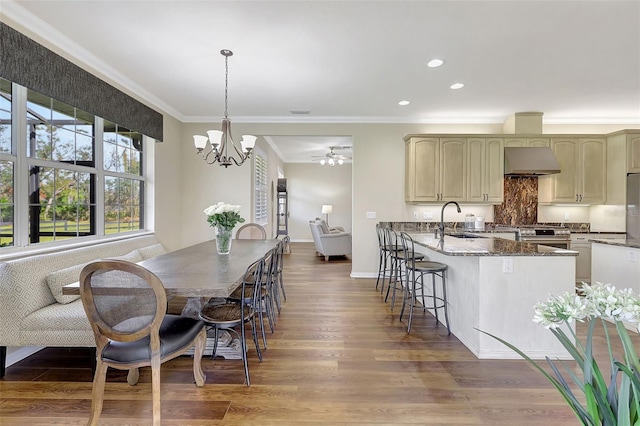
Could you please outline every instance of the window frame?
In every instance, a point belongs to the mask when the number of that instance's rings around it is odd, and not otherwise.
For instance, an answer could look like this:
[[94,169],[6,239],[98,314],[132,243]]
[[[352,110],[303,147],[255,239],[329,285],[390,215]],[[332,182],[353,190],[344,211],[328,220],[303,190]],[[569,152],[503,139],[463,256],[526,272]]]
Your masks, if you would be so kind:
[[[103,142],[104,120],[98,116],[94,116],[95,120],[94,145],[94,167],[58,161],[37,159],[27,156],[27,94],[29,89],[9,80],[12,90],[11,111],[11,153],[0,152],[0,160],[13,162],[14,219],[13,226],[13,245],[0,248],[0,260],[25,256],[35,253],[54,251],[60,248],[82,246],[94,244],[98,240],[115,240],[128,238],[153,232],[153,208],[146,208],[153,199],[153,167],[150,163],[153,158],[153,139],[142,134],[141,175],[121,173],[105,173],[103,159]],[[55,241],[34,243],[29,243],[29,169],[32,166],[48,167],[90,173],[95,177],[95,211],[93,227],[95,234],[75,237]],[[140,218],[141,222],[140,229],[113,234],[105,234],[104,201],[104,189],[105,175],[140,180],[142,189],[141,194]]]
[[[269,201],[268,196],[268,160],[266,154],[261,150],[256,148],[254,151],[253,174],[253,210],[254,222],[263,226],[268,224]],[[264,182],[257,182],[261,176]]]

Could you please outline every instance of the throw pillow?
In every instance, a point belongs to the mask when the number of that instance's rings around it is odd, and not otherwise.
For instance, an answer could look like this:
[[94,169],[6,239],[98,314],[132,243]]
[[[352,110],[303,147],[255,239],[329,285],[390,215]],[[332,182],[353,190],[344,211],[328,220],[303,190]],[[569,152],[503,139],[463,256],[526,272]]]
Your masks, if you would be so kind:
[[160,244],[156,244],[151,246],[145,247],[138,249],[138,251],[144,260],[158,256],[166,253],[167,252],[164,247]]
[[135,263],[142,261],[143,259],[142,255],[140,254],[138,250],[134,250],[124,255],[110,257],[106,259],[115,260],[123,260]]
[[323,233],[326,234],[330,234],[330,230],[326,222],[327,221],[321,220],[320,223],[321,228]]
[[80,274],[85,264],[80,264],[53,272],[46,277],[47,284],[53,296],[58,303],[63,304],[70,303],[80,298],[80,295],[62,295],[62,287],[69,284],[76,283],[79,281]]

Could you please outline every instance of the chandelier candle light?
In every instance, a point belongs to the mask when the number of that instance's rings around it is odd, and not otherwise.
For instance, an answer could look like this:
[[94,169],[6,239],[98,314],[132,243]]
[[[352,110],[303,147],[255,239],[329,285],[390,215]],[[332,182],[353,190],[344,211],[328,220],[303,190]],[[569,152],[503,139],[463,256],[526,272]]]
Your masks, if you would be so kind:
[[[222,119],[221,130],[211,130],[207,131],[208,136],[194,135],[194,143],[198,154],[202,154],[204,159],[209,165],[217,162],[222,166],[227,167],[234,164],[238,166],[248,159],[255,145],[257,137],[252,135],[244,135],[240,143],[242,148],[239,148],[233,140],[231,133],[231,123],[228,117],[228,58],[233,55],[232,51],[224,49],[219,52],[225,57],[225,103],[224,118]],[[235,153],[232,151],[229,155],[229,144],[233,147]],[[210,149],[206,151],[207,142],[209,142]],[[235,155],[238,156],[237,160]]]

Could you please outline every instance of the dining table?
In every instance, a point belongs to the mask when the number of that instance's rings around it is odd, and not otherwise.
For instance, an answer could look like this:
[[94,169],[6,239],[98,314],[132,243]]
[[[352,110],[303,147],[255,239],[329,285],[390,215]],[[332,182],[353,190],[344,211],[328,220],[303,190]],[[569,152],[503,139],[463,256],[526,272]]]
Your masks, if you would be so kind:
[[[277,246],[280,241],[275,239],[258,240],[252,239],[234,239],[232,243],[231,251],[227,254],[218,254],[215,240],[207,241],[163,254],[137,263],[152,272],[163,282],[168,299],[179,296],[187,299],[180,315],[197,318],[203,304],[214,298],[223,299],[231,294],[240,285],[245,272],[250,265],[263,257],[271,250]],[[241,359],[240,346],[228,333],[222,333],[219,339],[216,355],[229,359]],[[79,295],[79,282],[62,287],[64,295]],[[208,338],[204,354],[210,354],[213,347],[212,339]]]
[[[207,241],[163,254],[159,256],[142,261],[138,263],[159,277],[165,288],[168,298],[179,296],[189,298],[206,298],[227,297],[238,287],[247,268],[253,263],[263,257],[281,241],[274,239],[261,240],[247,239],[236,240],[232,242],[231,252],[227,254],[217,254],[215,239]],[[63,295],[79,295],[79,284],[75,283],[63,287]]]

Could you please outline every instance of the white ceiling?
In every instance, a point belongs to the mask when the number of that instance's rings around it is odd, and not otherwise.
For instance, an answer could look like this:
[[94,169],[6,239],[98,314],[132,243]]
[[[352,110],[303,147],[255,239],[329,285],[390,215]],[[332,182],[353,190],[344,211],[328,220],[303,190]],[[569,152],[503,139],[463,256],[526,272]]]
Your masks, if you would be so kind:
[[[224,59],[218,51],[228,48],[235,53],[229,60],[229,117],[236,122],[267,122],[502,123],[508,115],[521,111],[544,111],[545,122],[640,124],[640,1],[266,1],[238,1],[0,0],[0,18],[28,35],[48,40],[67,58],[116,82],[151,106],[165,111],[184,122],[218,122],[224,111]],[[351,145],[350,141],[316,138],[295,140],[271,136],[286,162],[310,161],[309,155],[321,155],[332,145]],[[429,69],[425,64],[435,56],[446,61],[441,68]],[[465,83],[464,89],[452,90],[448,87],[455,82]],[[290,110],[310,110],[309,115],[292,115]],[[409,106],[398,106],[399,100],[410,100]]]

